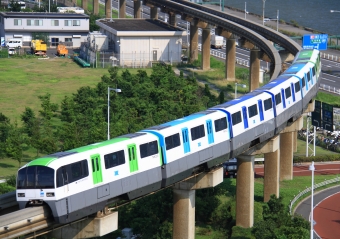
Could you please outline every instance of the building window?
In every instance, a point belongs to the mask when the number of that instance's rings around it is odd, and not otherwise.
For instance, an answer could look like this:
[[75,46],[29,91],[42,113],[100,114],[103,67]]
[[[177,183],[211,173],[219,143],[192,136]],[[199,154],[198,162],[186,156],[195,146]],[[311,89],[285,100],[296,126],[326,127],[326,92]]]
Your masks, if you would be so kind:
[[65,42],[72,42],[72,38],[65,38]]
[[59,26],[59,20],[51,20],[51,26]]
[[21,26],[22,24],[22,20],[20,19],[14,19],[14,25],[17,26]]
[[80,26],[80,20],[73,20],[73,26]]
[[65,20],[64,23],[65,26],[72,26],[72,20]]
[[43,24],[43,20],[27,20],[27,26],[42,26]]

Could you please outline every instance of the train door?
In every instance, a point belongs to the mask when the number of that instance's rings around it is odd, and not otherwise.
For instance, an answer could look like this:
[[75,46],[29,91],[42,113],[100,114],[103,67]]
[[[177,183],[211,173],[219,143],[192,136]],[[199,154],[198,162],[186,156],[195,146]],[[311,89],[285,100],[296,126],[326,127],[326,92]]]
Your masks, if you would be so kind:
[[188,128],[182,128],[182,137],[183,141],[184,153],[186,153],[190,152],[190,145],[189,141]]
[[206,120],[207,131],[208,135],[208,143],[210,144],[214,143],[214,139],[212,127],[212,121],[210,120]]
[[102,170],[100,156],[99,154],[94,154],[96,155],[91,155],[92,174],[93,178],[93,183],[96,184],[101,183],[103,181],[102,174]]
[[295,94],[294,83],[291,83],[291,87],[292,91],[293,102],[297,101],[296,100],[295,98]]
[[260,100],[262,99],[258,100],[258,104],[260,117],[260,121],[263,121],[264,120],[264,116],[262,104],[262,100]]
[[281,94],[283,105],[283,109],[287,108],[286,107],[285,94],[285,92],[283,88],[282,87],[281,90]]
[[244,129],[247,129],[249,127],[248,124],[247,109],[244,105],[242,108],[242,112],[244,124]]
[[128,144],[128,148],[129,160],[130,172],[134,172],[138,170],[138,163],[136,151],[136,145],[134,144],[130,144],[129,146]]

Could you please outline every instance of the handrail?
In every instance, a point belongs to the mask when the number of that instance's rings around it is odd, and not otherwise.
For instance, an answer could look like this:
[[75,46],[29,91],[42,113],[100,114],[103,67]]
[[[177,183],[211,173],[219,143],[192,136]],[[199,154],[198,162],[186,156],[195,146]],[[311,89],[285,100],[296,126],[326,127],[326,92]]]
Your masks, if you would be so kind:
[[[292,216],[292,209],[295,202],[301,197],[305,194],[311,191],[311,187],[309,187],[302,191],[296,196],[292,199],[290,203],[289,210],[289,211]],[[340,182],[340,178],[337,176],[336,178],[332,179],[316,184],[313,186],[314,190],[317,188],[333,183]]]

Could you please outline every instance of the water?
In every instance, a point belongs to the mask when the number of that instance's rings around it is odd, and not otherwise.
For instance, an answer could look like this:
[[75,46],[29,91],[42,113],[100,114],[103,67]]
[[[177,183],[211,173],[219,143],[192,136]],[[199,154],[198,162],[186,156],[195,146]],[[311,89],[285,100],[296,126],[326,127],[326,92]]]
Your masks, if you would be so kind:
[[[265,17],[270,18],[277,18],[277,10],[279,10],[279,18],[286,22],[290,22],[293,20],[298,23],[298,25],[311,28],[318,31],[332,35],[340,35],[340,4],[340,0],[265,0]],[[245,9],[245,1],[247,11],[255,14],[262,15],[263,7],[263,0],[248,0],[244,1],[236,0],[225,0],[225,6],[228,6],[243,10]],[[331,13],[330,10],[337,10],[339,12]],[[209,2],[220,2],[217,0],[212,0]]]

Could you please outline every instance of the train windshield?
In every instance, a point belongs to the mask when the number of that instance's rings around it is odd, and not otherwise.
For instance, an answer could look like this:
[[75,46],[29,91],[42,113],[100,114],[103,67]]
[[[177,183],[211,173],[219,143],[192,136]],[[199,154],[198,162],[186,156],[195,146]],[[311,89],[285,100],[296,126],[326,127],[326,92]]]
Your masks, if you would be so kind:
[[17,189],[38,189],[55,188],[54,181],[54,176],[55,172],[54,169],[48,167],[42,166],[30,166],[22,169],[18,171],[17,185]]

